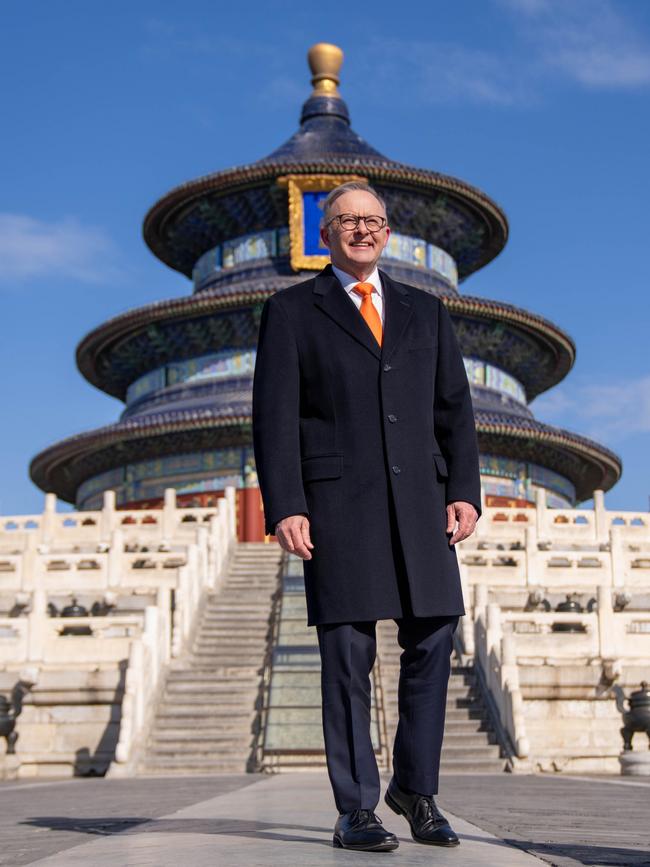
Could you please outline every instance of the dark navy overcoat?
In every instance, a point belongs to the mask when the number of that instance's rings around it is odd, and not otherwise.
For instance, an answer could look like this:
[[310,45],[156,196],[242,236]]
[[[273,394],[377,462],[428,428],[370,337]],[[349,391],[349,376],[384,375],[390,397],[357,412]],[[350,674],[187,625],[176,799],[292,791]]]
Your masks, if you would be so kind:
[[[449,312],[435,295],[395,281],[380,269],[384,298],[385,323],[381,348],[356,306],[328,266],[312,279],[276,292],[266,300],[262,309],[253,387],[253,437],[256,466],[264,509],[266,533],[273,534],[278,520],[300,512],[309,516],[312,559],[303,561],[309,625],[402,617],[398,580],[406,582],[415,616],[458,615],[465,614],[455,548],[449,545],[446,530],[446,504],[456,500],[470,501],[481,514],[477,436],[467,376]],[[394,547],[401,542],[403,564]]]

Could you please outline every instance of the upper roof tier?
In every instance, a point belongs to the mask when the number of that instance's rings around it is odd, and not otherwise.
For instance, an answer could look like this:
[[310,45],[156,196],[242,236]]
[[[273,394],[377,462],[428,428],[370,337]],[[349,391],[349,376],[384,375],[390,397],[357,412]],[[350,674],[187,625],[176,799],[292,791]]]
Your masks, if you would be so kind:
[[338,47],[322,43],[313,47],[308,54],[314,90],[302,107],[300,127],[290,139],[266,157],[251,164],[215,172],[174,188],[151,208],[142,225],[145,240],[158,259],[190,277],[195,263],[204,253],[223,242],[251,232],[288,226],[288,193],[277,179],[290,174],[361,175],[384,196],[393,230],[422,239],[443,249],[456,260],[460,280],[491,261],[504,248],[508,234],[507,218],[499,206],[478,189],[456,178],[389,160],[351,129],[348,108],[338,92],[338,74],[343,55]]

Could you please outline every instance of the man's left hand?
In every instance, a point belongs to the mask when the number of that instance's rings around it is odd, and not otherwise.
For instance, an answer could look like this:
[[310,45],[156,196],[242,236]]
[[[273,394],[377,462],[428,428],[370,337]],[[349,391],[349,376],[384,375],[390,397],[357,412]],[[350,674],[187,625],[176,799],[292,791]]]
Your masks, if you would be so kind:
[[476,509],[472,504],[462,501],[456,501],[446,505],[447,517],[447,524],[446,533],[452,532],[457,521],[458,525],[452,536],[449,540],[449,544],[452,545],[467,538],[473,533],[478,519],[478,513]]

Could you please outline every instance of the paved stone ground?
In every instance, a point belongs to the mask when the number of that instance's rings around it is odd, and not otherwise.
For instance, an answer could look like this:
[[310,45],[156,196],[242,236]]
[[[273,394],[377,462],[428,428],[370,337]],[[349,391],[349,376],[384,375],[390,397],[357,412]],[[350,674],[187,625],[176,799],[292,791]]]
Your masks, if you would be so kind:
[[650,780],[592,777],[494,775],[442,776],[439,801],[461,838],[461,847],[449,850],[417,845],[411,840],[407,824],[381,801],[376,810],[386,826],[400,836],[400,848],[391,854],[349,852],[331,847],[331,833],[336,814],[326,773],[263,776],[249,775],[183,778],[172,777],[129,780],[78,779],[48,782],[0,783],[0,866],[9,867],[31,864],[53,867],[118,865],[122,867],[175,867],[182,862],[185,867],[279,865],[283,867],[356,863],[376,864],[395,857],[402,864],[471,867],[543,867],[546,863],[563,867],[614,865],[632,867],[650,864]]
[[442,777],[438,801],[441,807],[465,818],[509,843],[534,854],[547,863],[561,867],[575,867],[579,865],[616,865],[620,867],[637,867],[650,864],[650,779],[611,777],[572,777],[560,775],[517,775],[501,774],[473,778],[450,776]]

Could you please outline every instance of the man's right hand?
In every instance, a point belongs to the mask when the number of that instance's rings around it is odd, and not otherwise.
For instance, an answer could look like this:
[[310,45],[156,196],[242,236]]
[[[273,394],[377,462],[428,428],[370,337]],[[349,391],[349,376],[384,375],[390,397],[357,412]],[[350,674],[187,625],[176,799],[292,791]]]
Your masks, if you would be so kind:
[[276,524],[275,533],[281,547],[286,551],[290,553],[296,554],[303,559],[309,560],[313,557],[308,549],[314,547],[310,539],[310,523],[308,518],[303,515],[292,515],[284,518]]

